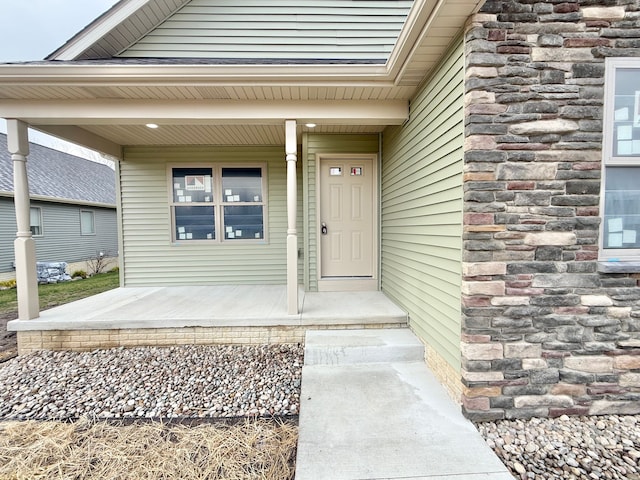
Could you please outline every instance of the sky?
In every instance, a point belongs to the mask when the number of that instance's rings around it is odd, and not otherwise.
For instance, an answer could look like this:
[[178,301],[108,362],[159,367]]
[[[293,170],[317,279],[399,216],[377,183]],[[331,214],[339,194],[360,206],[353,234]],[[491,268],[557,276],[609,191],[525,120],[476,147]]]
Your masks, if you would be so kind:
[[[117,0],[0,0],[0,63],[41,60],[54,51],[117,2]],[[30,130],[30,141],[42,144],[77,155],[95,157],[89,151],[85,152],[51,137]],[[6,122],[0,118],[0,132],[6,132]]]
[[112,6],[117,0],[0,0],[0,62],[42,60]]

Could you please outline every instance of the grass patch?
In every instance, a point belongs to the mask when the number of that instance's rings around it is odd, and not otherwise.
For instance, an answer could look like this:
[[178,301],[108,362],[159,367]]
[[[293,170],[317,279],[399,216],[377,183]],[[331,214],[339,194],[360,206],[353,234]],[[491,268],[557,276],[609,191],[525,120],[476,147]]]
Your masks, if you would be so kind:
[[[119,285],[119,275],[117,271],[95,275],[87,279],[83,280],[64,282],[56,284],[47,284],[39,285],[38,289],[40,304],[40,309],[43,310],[67,303],[100,293],[118,287]],[[8,315],[14,312],[17,318],[17,289],[9,289],[7,290],[0,290],[0,315]]]
[[280,480],[293,479],[298,431],[296,424],[275,420],[247,419],[237,425],[205,424],[194,426],[164,424],[156,422],[130,425],[114,425],[103,422],[92,423],[87,420],[72,423],[52,422],[0,422],[0,479],[17,479],[53,478],[66,479],[123,479],[127,478],[176,480],[207,479],[249,479]]

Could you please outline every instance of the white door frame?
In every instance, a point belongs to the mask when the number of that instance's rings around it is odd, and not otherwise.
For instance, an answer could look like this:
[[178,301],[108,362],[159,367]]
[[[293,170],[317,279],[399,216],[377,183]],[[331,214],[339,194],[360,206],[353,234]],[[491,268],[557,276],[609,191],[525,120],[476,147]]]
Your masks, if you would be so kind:
[[[317,277],[318,291],[379,291],[379,237],[379,220],[380,208],[379,201],[378,154],[351,154],[345,153],[343,154],[317,154],[316,177],[316,218],[317,270]],[[372,241],[372,278],[353,277],[329,278],[322,278],[321,222],[321,190],[322,174],[321,163],[325,161],[347,161],[351,159],[356,160],[366,159],[371,160],[372,168],[372,194],[373,198],[372,229],[374,237]]]

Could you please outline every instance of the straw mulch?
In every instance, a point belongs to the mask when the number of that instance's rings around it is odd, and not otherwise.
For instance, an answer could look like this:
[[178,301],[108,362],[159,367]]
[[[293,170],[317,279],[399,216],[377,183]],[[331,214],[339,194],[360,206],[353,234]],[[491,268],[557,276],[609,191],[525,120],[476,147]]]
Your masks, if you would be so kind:
[[216,479],[294,479],[297,426],[290,422],[274,420],[247,419],[234,425],[220,423],[191,426],[154,422],[120,425],[82,420],[75,423],[48,422],[0,422],[0,480],[40,479],[161,479],[165,480]]

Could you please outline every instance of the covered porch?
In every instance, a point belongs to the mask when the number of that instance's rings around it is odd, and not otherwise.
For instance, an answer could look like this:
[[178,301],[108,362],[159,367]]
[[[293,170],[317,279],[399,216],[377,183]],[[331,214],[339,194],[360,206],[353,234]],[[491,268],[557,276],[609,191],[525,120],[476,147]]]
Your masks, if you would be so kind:
[[[372,32],[361,35],[350,26],[346,42],[335,43],[335,26],[322,15],[293,16],[283,27],[279,16],[265,16],[265,39],[262,45],[243,41],[250,48],[229,58],[228,41],[217,42],[196,53],[162,39],[159,44],[174,45],[165,52],[142,53],[132,47],[145,44],[147,35],[173,26],[171,17],[190,1],[122,0],[40,63],[0,66],[0,115],[8,120],[9,149],[13,157],[17,223],[16,260],[20,320],[36,320],[40,316],[34,270],[35,258],[29,225],[28,126],[106,154],[117,162],[121,286],[157,285],[157,279],[163,276],[181,277],[177,284],[272,283],[287,283],[287,295],[281,299],[289,315],[299,315],[298,287],[303,284],[308,291],[319,290],[322,277],[366,277],[374,289],[380,287],[379,211],[365,212],[366,232],[348,231],[342,238],[371,239],[363,248],[343,248],[355,257],[368,259],[371,268],[365,272],[318,272],[322,257],[321,235],[328,235],[317,186],[316,156],[370,154],[372,163],[343,170],[356,177],[376,173],[371,196],[350,210],[359,214],[361,204],[378,207],[382,134],[387,127],[403,125],[410,117],[410,100],[455,39],[479,0],[397,2],[392,8],[381,5],[380,15],[389,16],[389,22],[373,22],[359,4],[332,13],[341,25],[359,24]],[[252,196],[222,195],[222,169],[242,164],[262,167],[263,190]],[[255,232],[222,223],[229,201],[243,203],[263,213],[255,221],[263,231]],[[183,211],[192,206],[214,226],[200,238],[176,222],[175,209]],[[329,31],[330,41],[320,49],[298,34],[302,31]],[[221,23],[237,24],[222,11],[209,9],[205,15],[196,8],[192,15]],[[208,177],[201,196],[186,194],[186,178]],[[207,174],[182,171],[184,182],[170,182],[168,169],[207,169]],[[282,49],[279,29],[296,33],[284,43],[294,42],[293,50]],[[304,145],[309,133],[326,136],[324,144]],[[254,38],[255,29],[249,25],[238,29],[241,37]],[[362,151],[366,136],[375,137],[376,145]],[[209,264],[228,267],[212,273]],[[279,159],[272,155],[266,150],[278,148]],[[343,168],[338,166],[331,175],[340,176]],[[243,272],[235,267],[247,258]],[[209,37],[194,28],[195,37]],[[161,270],[155,259],[167,260]],[[308,1],[309,12],[319,7]],[[329,235],[340,232],[330,226]],[[240,14],[255,17],[251,10]]]
[[8,329],[17,332],[19,355],[40,349],[61,350],[90,350],[99,348],[132,347],[142,345],[166,346],[189,344],[302,343],[307,329],[338,329],[399,327],[407,326],[408,315],[383,293],[378,291],[354,292],[305,292],[299,289],[297,314],[291,315],[287,312],[287,287],[283,285],[264,285],[246,286],[231,285],[221,286],[123,287],[41,312],[37,319],[9,321]]

